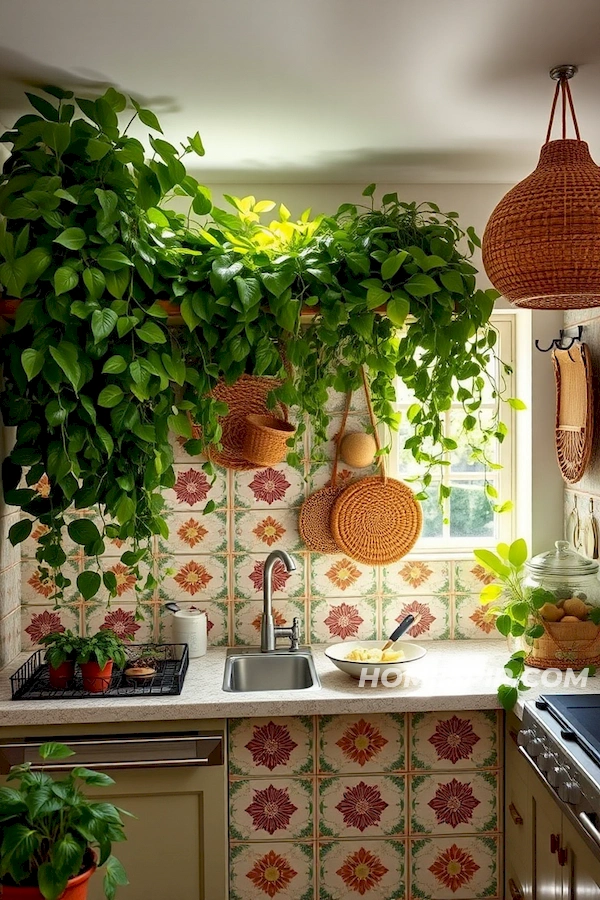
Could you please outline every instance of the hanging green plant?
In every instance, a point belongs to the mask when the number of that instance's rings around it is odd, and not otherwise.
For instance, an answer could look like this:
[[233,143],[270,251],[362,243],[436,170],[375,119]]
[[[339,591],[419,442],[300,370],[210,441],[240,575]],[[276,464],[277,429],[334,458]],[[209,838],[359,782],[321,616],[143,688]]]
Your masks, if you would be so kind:
[[[54,577],[56,602],[72,584],[64,569],[66,536],[81,547],[89,563],[77,579],[77,592],[88,601],[103,588],[113,597],[117,592],[115,573],[103,570],[101,559],[107,538],[129,542],[120,560],[135,572],[141,597],[157,588],[154,574],[141,577],[140,564],[149,560],[153,536],[169,537],[161,494],[175,482],[169,432],[183,438],[193,456],[219,443],[228,407],[212,393],[221,380],[233,384],[243,373],[273,377],[277,386],[267,402],[287,404],[298,415],[297,441],[311,423],[313,449],[326,439],[328,392],[359,388],[361,366],[367,369],[377,420],[396,430],[401,420],[395,404],[397,378],[414,394],[408,417],[412,431],[404,445],[423,468],[421,498],[425,497],[435,470],[457,446],[455,438],[444,433],[444,412],[454,400],[462,404],[464,433],[472,438],[473,459],[493,467],[489,444],[507,434],[499,414],[504,387],[489,375],[497,334],[489,323],[496,292],[478,290],[470,257],[478,241],[475,231],[459,227],[456,213],[443,214],[435,204],[404,203],[394,194],[386,194],[376,208],[374,184],[365,189],[366,205],[343,204],[334,216],[304,214],[295,222],[283,204],[268,224],[262,220],[276,208],[272,201],[225,196],[234,212],[213,208],[210,191],[187,173],[183,160],[189,152],[202,156],[205,150],[197,133],[179,150],[164,139],[156,115],[112,88],[93,101],[57,88],[47,88],[45,97],[28,95],[35,112],[22,117],[1,139],[13,149],[0,177],[0,286],[6,296],[19,298],[14,324],[1,340],[5,387],[0,403],[5,424],[17,426],[16,445],[2,468],[6,499],[27,514],[9,533],[13,544],[27,539],[36,520],[46,528],[36,550],[42,573]],[[153,158],[147,161],[143,144],[127,132],[135,118],[149,129]],[[490,423],[481,420],[482,395],[490,385],[497,407]],[[163,299],[180,310],[182,325],[170,328]],[[188,214],[168,208],[174,196],[188,199]],[[44,474],[50,481],[44,497],[36,487]],[[289,462],[299,461],[290,437]],[[91,509],[97,517],[70,514]],[[442,484],[439,495],[443,501],[450,489]]]

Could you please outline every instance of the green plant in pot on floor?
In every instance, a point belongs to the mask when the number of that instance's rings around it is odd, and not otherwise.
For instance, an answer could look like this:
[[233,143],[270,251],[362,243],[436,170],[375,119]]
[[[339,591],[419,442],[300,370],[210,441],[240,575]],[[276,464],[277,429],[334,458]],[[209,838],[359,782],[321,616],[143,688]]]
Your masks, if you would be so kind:
[[127,658],[122,640],[112,631],[106,628],[89,637],[78,639],[76,660],[81,670],[84,690],[94,693],[105,692],[110,686],[113,667],[124,668],[127,662]]
[[[129,883],[121,863],[112,854],[112,843],[126,840],[121,814],[125,812],[110,803],[91,800],[84,792],[84,786],[103,787],[115,783],[108,775],[81,767],[73,767],[64,778],[54,778],[44,771],[32,771],[31,762],[11,767],[6,786],[0,787],[0,895],[6,900],[85,900],[89,881],[98,867],[104,867],[104,892],[107,900],[113,900],[118,886]],[[41,745],[39,752],[43,762],[49,763],[63,760],[75,754],[69,747],[55,742]]]
[[81,639],[70,630],[55,632],[41,637],[40,643],[46,648],[45,659],[48,664],[49,683],[52,687],[58,689],[64,689],[70,686],[73,680],[75,671],[75,665]]

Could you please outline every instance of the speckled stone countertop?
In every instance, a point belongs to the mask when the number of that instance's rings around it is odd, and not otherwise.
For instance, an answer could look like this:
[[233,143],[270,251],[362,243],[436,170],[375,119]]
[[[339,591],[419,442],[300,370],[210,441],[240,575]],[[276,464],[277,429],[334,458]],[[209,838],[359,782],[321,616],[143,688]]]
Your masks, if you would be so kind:
[[[182,693],[178,696],[98,699],[85,698],[65,701],[11,701],[9,677],[27,657],[23,656],[0,673],[0,726],[51,725],[220,718],[330,714],[491,709],[498,707],[495,689],[505,678],[502,667],[507,658],[507,646],[503,640],[423,642],[428,651],[425,657],[409,665],[404,681],[393,687],[359,687],[357,682],[335,668],[324,655],[324,646],[312,647],[317,670],[321,680],[321,688],[296,691],[273,691],[266,693],[229,693],[222,690],[226,648],[211,648],[205,656],[190,663]],[[587,693],[600,693],[600,676],[589,678],[585,686],[555,684],[556,676],[540,684],[541,673],[528,669],[536,683],[526,695],[528,700],[540,693],[573,693],[581,690]]]

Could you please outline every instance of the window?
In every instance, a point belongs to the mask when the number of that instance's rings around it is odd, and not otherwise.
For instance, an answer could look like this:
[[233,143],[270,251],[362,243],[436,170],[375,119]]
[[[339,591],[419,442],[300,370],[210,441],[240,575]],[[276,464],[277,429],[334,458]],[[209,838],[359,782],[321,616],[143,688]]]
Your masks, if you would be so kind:
[[[472,460],[466,438],[461,433],[461,425],[464,414],[461,404],[457,403],[445,414],[446,434],[458,442],[458,449],[448,456],[451,466],[440,466],[428,491],[429,499],[423,502],[423,531],[418,545],[420,551],[467,551],[476,546],[494,546],[500,541],[510,542],[513,533],[514,510],[498,514],[494,513],[485,491],[486,480],[497,493],[499,503],[513,498],[515,441],[514,414],[508,404],[503,404],[502,419],[508,427],[508,434],[502,445],[494,440],[489,446],[488,455],[503,468],[486,470],[483,463]],[[509,312],[493,314],[491,322],[499,335],[495,350],[503,362],[512,365],[514,358],[515,330],[515,315]],[[420,472],[410,452],[403,449],[404,441],[412,432],[404,414],[402,425],[393,442],[391,469],[395,468],[399,478],[404,479]],[[399,408],[405,414],[413,399],[401,382],[398,386]],[[438,494],[440,480],[453,489],[442,510],[439,505]],[[481,408],[482,414],[492,415],[495,403],[490,391]],[[514,396],[514,376],[504,376],[507,397]],[[499,364],[494,360],[493,376],[500,377]],[[471,442],[476,433],[470,432]]]

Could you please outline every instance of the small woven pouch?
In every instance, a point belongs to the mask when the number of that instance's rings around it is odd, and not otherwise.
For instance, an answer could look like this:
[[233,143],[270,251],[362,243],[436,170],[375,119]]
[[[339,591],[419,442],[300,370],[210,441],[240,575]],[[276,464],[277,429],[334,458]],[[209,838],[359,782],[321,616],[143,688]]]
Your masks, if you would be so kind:
[[557,460],[564,480],[571,484],[579,482],[589,462],[592,450],[594,426],[594,399],[592,362],[589,349],[585,343],[576,343],[568,350],[554,349],[552,353],[556,385],[556,408],[555,439]]
[[302,539],[309,550],[325,554],[338,553],[339,549],[333,537],[330,526],[330,515],[334,503],[344,489],[344,486],[338,486],[337,479],[340,443],[343,438],[351,400],[352,393],[350,390],[346,396],[345,407],[340,430],[335,439],[336,448],[331,480],[329,485],[318,490],[308,497],[301,507],[299,515],[299,532]]
[[[384,455],[379,455],[380,474],[361,479],[345,488],[335,500],[331,509],[330,522],[331,533],[337,547],[354,560],[368,565],[381,565],[396,562],[412,549],[420,534],[422,525],[422,509],[410,488],[402,482],[388,477],[385,468]],[[381,449],[366,376],[363,367],[362,376],[369,415],[378,451]]]

